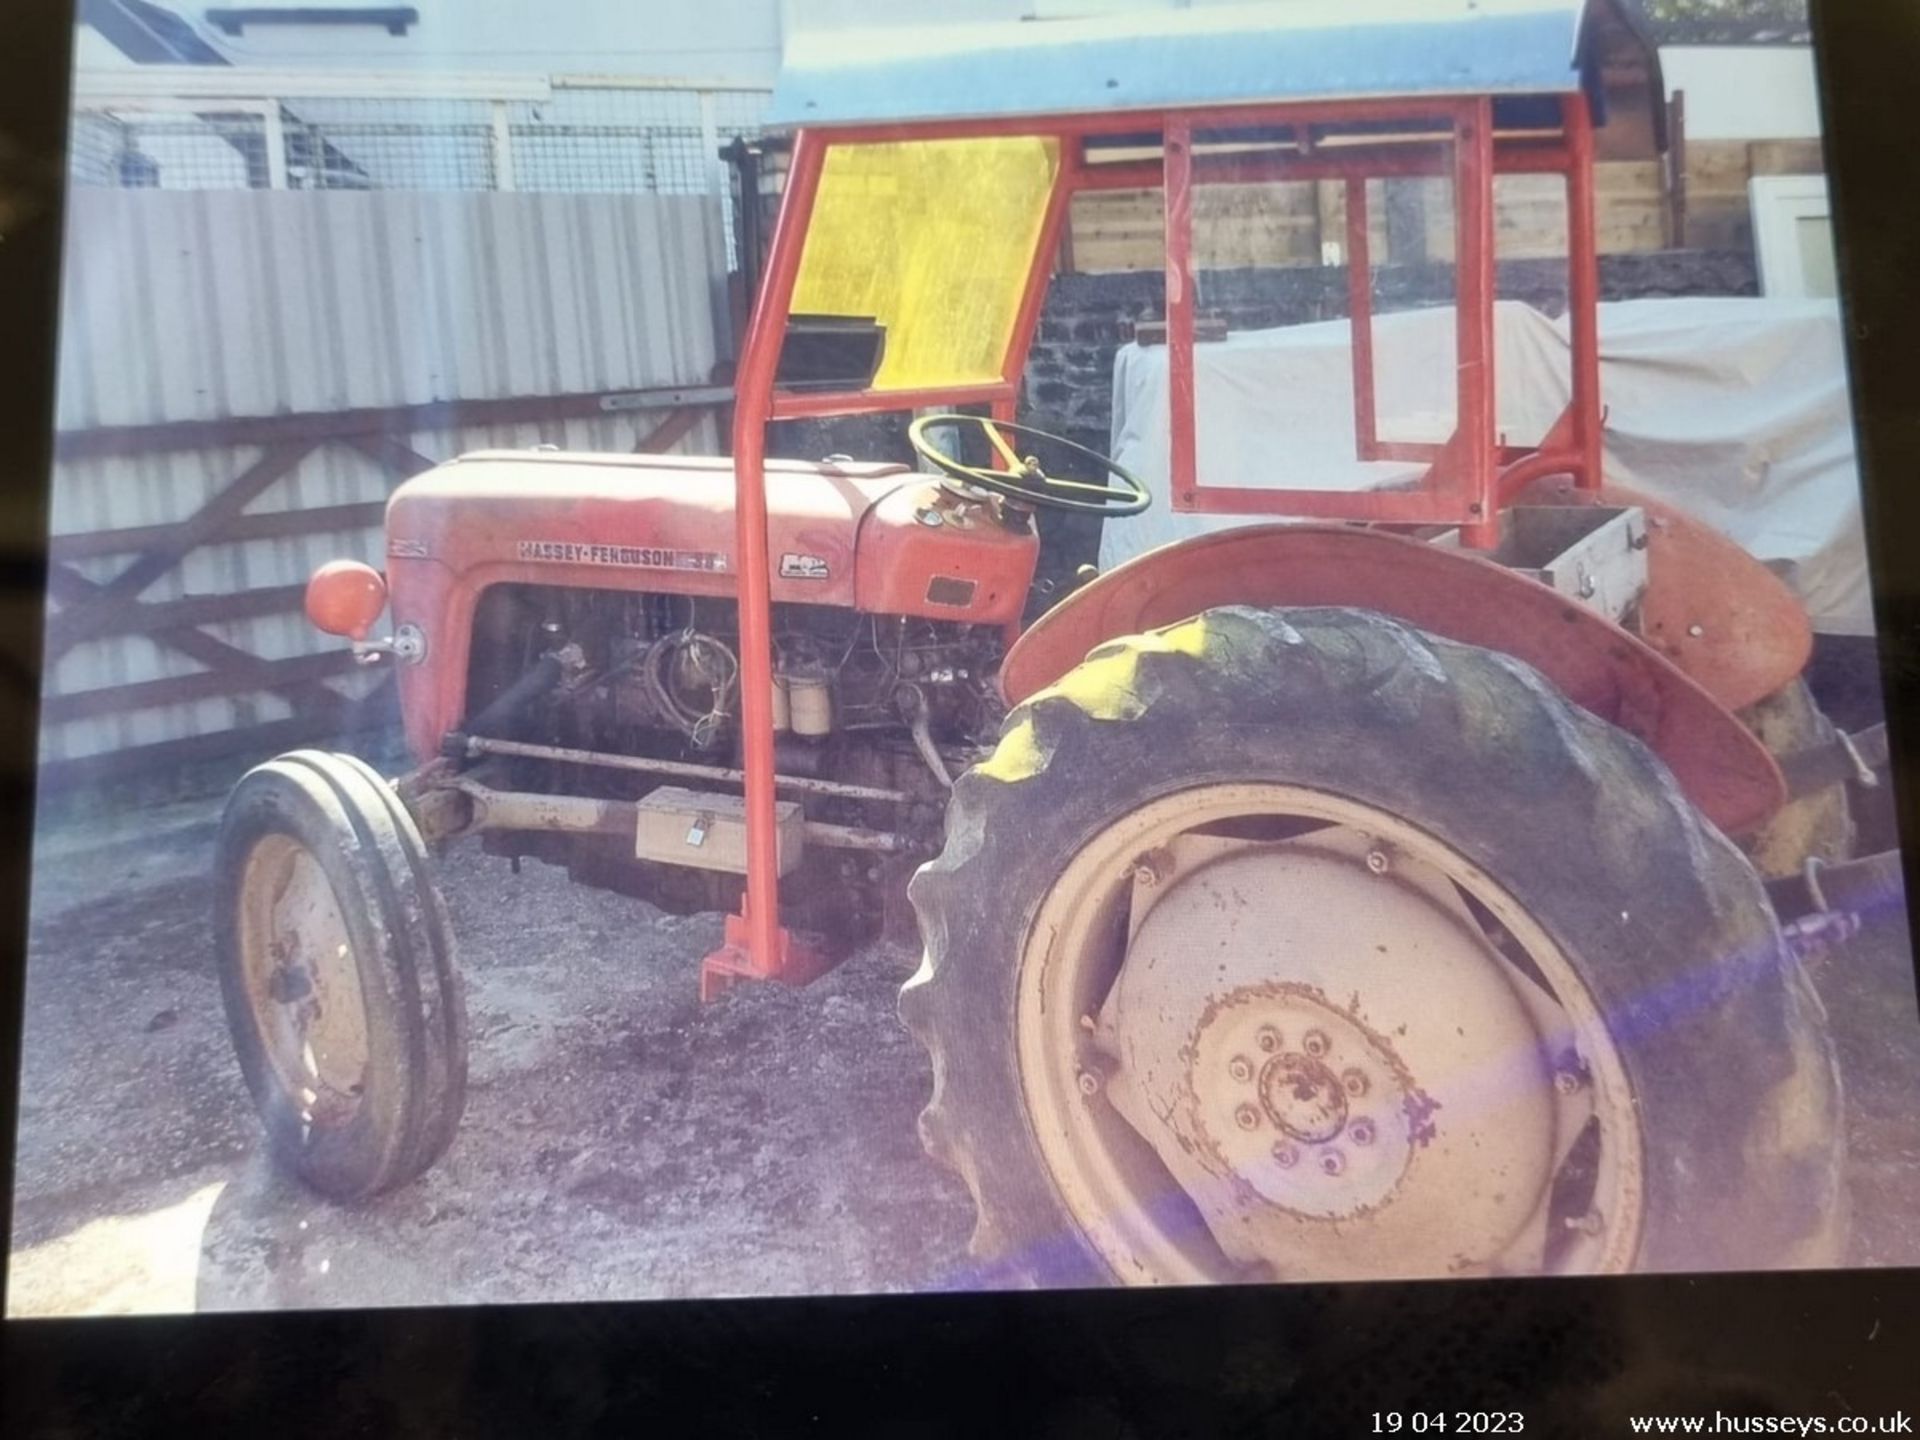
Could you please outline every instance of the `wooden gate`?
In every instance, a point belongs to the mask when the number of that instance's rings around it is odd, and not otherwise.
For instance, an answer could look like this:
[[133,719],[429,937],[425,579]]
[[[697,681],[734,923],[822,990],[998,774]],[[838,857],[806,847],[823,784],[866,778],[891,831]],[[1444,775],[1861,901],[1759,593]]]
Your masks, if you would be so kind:
[[464,451],[498,446],[647,451],[716,449],[725,405],[724,255],[716,206],[706,197],[243,193],[76,190],[65,291],[41,728],[42,775],[53,786],[319,741],[391,725],[394,708],[385,665],[360,666],[339,641],[311,630],[300,613],[305,577],[316,562],[339,554],[381,563],[384,500],[400,480]]

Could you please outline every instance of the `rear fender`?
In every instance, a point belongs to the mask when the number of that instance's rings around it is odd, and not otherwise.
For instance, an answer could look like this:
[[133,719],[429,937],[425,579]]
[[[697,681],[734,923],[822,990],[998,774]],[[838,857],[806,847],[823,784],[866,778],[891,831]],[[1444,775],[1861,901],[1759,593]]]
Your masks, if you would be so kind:
[[1584,503],[1639,507],[1648,515],[1648,587],[1640,608],[1640,635],[1729,709],[1740,711],[1773,694],[1801,674],[1811,655],[1814,632],[1804,606],[1781,578],[1729,537],[1673,506],[1609,482],[1596,491],[1581,491],[1564,477],[1552,477],[1537,483],[1520,497],[1522,503],[1559,505]]
[[1002,692],[1015,704],[1052,684],[1107,639],[1163,627],[1218,606],[1336,606],[1376,610],[1442,637],[1512,655],[1536,668],[1570,700],[1642,740],[1667,764],[1693,803],[1723,830],[1736,835],[1757,828],[1786,801],[1781,770],[1759,740],[1710,692],[1640,638],[1598,614],[1480,556],[1372,529],[1339,525],[1277,524],[1230,529],[1161,547],[1093,580],[1040,619],[1009,652],[1001,673]]

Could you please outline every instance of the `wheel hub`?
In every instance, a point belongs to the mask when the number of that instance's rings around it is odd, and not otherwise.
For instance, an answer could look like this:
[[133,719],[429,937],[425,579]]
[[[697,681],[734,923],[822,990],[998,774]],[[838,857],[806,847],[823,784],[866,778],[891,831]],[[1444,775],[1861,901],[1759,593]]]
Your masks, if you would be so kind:
[[1551,1182],[1558,1127],[1545,1037],[1456,892],[1440,873],[1351,830],[1325,830],[1277,842],[1181,835],[1135,886],[1125,961],[1100,1013],[1095,1040],[1117,1063],[1105,1095],[1174,1176],[1222,1250],[1235,1260],[1283,1275],[1332,1268],[1355,1276],[1432,1274],[1492,1267],[1517,1245],[1532,1245]]
[[309,851],[286,836],[264,837],[249,857],[241,891],[240,946],[256,1020],[268,1057],[286,1093],[299,1101],[303,1120],[316,1127],[337,1124],[349,1117],[363,1089],[369,1054],[363,1004],[346,921],[321,865]]
[[1400,1180],[1415,1145],[1404,1112],[1409,1090],[1392,1049],[1348,1016],[1283,984],[1240,990],[1209,1014],[1198,1031],[1188,1083],[1201,1104],[1201,1122],[1209,1141],[1201,1160],[1220,1179],[1240,1176],[1265,1201],[1299,1215],[1323,1220],[1356,1215],[1382,1202]]
[[1319,1143],[1336,1139],[1345,1128],[1349,1111],[1340,1081],[1323,1063],[1296,1052],[1285,1052],[1263,1066],[1260,1082],[1261,1100],[1268,1116],[1286,1134],[1309,1143]]

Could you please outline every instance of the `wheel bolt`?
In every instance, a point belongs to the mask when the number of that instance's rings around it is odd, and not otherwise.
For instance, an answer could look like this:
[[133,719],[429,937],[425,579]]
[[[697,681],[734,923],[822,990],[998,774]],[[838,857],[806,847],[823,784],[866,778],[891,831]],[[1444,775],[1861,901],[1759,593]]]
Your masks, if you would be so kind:
[[1242,1104],[1236,1108],[1235,1119],[1240,1128],[1251,1131],[1258,1128],[1260,1122],[1259,1113],[1255,1107],[1249,1104]]
[[1317,1058],[1324,1056],[1329,1048],[1329,1042],[1324,1033],[1318,1030],[1309,1030],[1303,1038],[1302,1045],[1307,1056]]
[[1089,1070],[1081,1070],[1077,1076],[1077,1084],[1080,1091],[1087,1096],[1097,1095],[1101,1088],[1101,1083],[1099,1077]]
[[1164,851],[1154,851],[1143,857],[1136,865],[1133,872],[1134,879],[1143,887],[1150,888],[1157,885],[1167,878],[1168,858]]
[[1320,1156],[1320,1169],[1329,1176],[1338,1176],[1344,1171],[1345,1165],[1344,1156],[1337,1150],[1328,1150]]
[[1366,857],[1366,865],[1369,871],[1376,875],[1383,875],[1390,869],[1390,859],[1383,850],[1370,850]]
[[1348,1128],[1349,1137],[1354,1144],[1360,1146],[1370,1145],[1376,1136],[1373,1125],[1369,1120],[1362,1118],[1352,1122]]
[[1299,1153],[1296,1147],[1289,1143],[1281,1142],[1273,1146],[1272,1155],[1274,1160],[1282,1168],[1291,1169],[1296,1165],[1299,1159]]
[[1250,1080],[1253,1075],[1253,1066],[1247,1058],[1242,1056],[1234,1056],[1229,1063],[1229,1073],[1234,1080],[1244,1082]]
[[1566,1218],[1564,1223],[1568,1229],[1587,1236],[1597,1236],[1604,1231],[1604,1222],[1598,1210],[1591,1210],[1580,1216],[1571,1216]]
[[1263,1052],[1272,1053],[1278,1050],[1282,1042],[1279,1032],[1271,1026],[1263,1026],[1257,1033],[1256,1039],[1258,1046]]
[[1342,1073],[1342,1086],[1349,1095],[1357,1097],[1366,1094],[1369,1088],[1368,1078],[1364,1072],[1356,1068],[1350,1068]]

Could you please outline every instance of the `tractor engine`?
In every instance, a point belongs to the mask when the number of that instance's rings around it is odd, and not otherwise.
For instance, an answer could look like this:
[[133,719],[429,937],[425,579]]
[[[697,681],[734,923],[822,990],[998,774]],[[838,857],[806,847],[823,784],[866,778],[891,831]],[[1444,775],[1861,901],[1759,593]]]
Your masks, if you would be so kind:
[[[998,628],[787,603],[774,608],[776,769],[783,778],[848,787],[845,796],[823,788],[801,797],[806,819],[853,834],[887,836],[898,847],[887,850],[810,845],[806,860],[782,882],[800,923],[831,934],[863,936],[884,918],[881,894],[901,895],[906,872],[939,849],[948,780],[990,749],[1005,711],[992,682],[1004,642]],[[476,610],[469,693],[486,698],[465,731],[473,738],[730,770],[741,768],[737,610],[729,599],[513,584],[489,588]],[[727,872],[659,864],[635,858],[632,836],[499,829],[483,835],[489,852],[561,863],[577,881],[633,894],[674,912],[728,909],[737,903],[739,876]],[[502,755],[472,771],[498,789],[638,801],[666,779],[676,785],[705,783],[554,759]],[[513,693],[521,677],[543,673],[555,681],[524,700]],[[897,791],[904,801],[866,800],[859,790]]]
[[[1039,548],[1030,514],[969,495],[904,466],[773,462],[768,467],[772,675],[746,674],[741,660],[734,556],[733,477],[725,459],[493,451],[462,457],[403,484],[388,507],[389,641],[366,647],[363,624],[330,627],[354,635],[364,647],[391,651],[405,728],[423,768],[401,783],[424,831],[443,838],[477,832],[489,852],[563,865],[580,882],[639,896],[675,913],[737,909],[744,878],[741,735],[743,689],[769,685],[775,722],[776,795],[781,809],[781,893],[795,925],[822,935],[864,939],[889,920],[906,933],[905,876],[940,844],[950,780],[992,746],[1004,711],[994,679],[1029,599]],[[349,610],[380,600],[346,593]]]

